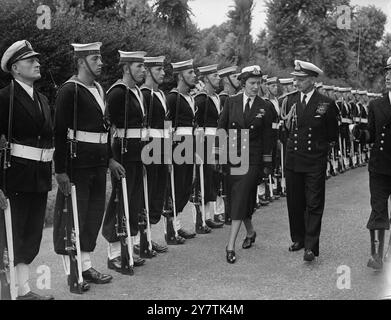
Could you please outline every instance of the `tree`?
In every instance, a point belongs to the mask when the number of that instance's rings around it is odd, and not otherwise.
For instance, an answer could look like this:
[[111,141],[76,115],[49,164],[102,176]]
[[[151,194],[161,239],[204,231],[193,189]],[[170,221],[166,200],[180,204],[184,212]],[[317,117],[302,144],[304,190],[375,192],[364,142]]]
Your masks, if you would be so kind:
[[174,35],[174,37],[178,37],[182,38],[185,32],[189,22],[192,12],[188,4],[188,0],[156,0],[153,6],[153,9],[157,17],[164,22],[167,28],[168,34]]
[[[354,54],[354,58],[356,71],[355,76],[366,86],[370,86],[376,79],[382,70],[384,58],[384,53],[378,44],[383,38],[387,16],[379,9],[373,6],[360,7],[357,11],[353,20],[352,29],[352,38],[350,44],[350,46]],[[357,68],[357,62],[359,58],[359,65]]]
[[235,2],[233,9],[228,12],[228,16],[230,19],[232,31],[236,35],[237,39],[237,45],[239,49],[239,63],[247,63],[250,59],[252,52],[252,39],[251,32],[252,14],[254,7],[254,0],[234,0]]
[[267,17],[268,39],[270,53],[281,68],[292,67],[295,59],[307,60],[311,61],[324,69],[329,76],[336,77],[348,78],[349,76],[347,72],[349,63],[349,34],[344,30],[340,30],[337,25],[337,12],[336,8],[340,5],[345,5],[349,4],[349,0],[325,0],[321,1],[301,0],[270,0],[266,2],[267,10]]

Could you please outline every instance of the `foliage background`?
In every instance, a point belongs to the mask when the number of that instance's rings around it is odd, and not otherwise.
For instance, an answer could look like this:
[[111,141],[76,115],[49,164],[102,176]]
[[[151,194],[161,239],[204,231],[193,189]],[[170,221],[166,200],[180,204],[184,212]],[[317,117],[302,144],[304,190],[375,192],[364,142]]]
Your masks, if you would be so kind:
[[[101,41],[105,70],[100,81],[106,89],[119,77],[117,49],[132,51],[145,50],[150,55],[167,55],[167,78],[162,88],[167,91],[174,85],[169,62],[193,58],[196,66],[217,63],[222,67],[234,64],[241,66],[252,63],[260,64],[265,74],[288,77],[295,59],[311,60],[325,71],[322,81],[339,86],[343,85],[370,89],[378,93],[383,89],[382,72],[387,57],[391,55],[391,34],[383,34],[387,16],[375,6],[352,7],[352,25],[350,30],[337,29],[338,5],[350,5],[350,0],[266,0],[267,18],[265,29],[260,30],[255,40],[251,35],[251,25],[253,18],[254,0],[235,0],[224,23],[202,30],[195,24],[188,2],[193,0],[72,0],[0,0],[0,55],[15,41],[25,38],[31,42],[35,50],[41,53],[42,79],[37,85],[53,101],[56,92],[54,84],[60,85],[70,77],[74,70],[70,43]],[[48,30],[39,30],[36,25],[38,15],[36,11],[40,4],[48,5],[52,12],[52,28]],[[0,87],[6,86],[10,79],[7,74],[0,72]],[[357,68],[358,52],[360,56],[360,64]]]

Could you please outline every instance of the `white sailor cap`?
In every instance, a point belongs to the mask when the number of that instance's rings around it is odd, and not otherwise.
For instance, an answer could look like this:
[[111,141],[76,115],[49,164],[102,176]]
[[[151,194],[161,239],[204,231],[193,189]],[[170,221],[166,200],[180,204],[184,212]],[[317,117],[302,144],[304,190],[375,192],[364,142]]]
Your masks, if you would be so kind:
[[315,87],[318,88],[323,88],[323,83],[315,83]]
[[226,77],[227,77],[236,73],[237,73],[238,69],[238,67],[236,66],[230,66],[232,67],[223,68],[225,69],[218,70],[218,73],[221,78]]
[[218,64],[214,64],[214,65],[205,66],[203,67],[199,67],[198,70],[200,74],[200,75],[204,76],[212,74],[218,73],[217,67],[218,69]]
[[164,66],[165,56],[160,56],[158,57],[144,57],[144,63],[146,67],[160,67]]
[[307,77],[309,76],[316,77],[324,73],[323,72],[323,71],[312,63],[299,60],[295,60],[295,71],[290,74],[295,76],[302,77]]
[[262,77],[262,74],[260,66],[256,65],[252,66],[250,66],[243,68],[239,76],[238,77],[239,80],[246,80],[250,78],[251,77]]
[[366,95],[369,93],[365,90],[361,90],[363,91],[358,90],[358,94],[361,95]]
[[134,63],[144,63],[144,58],[147,52],[143,51],[127,52],[119,50],[118,51],[120,55],[120,59],[119,64]]
[[385,68],[383,69],[387,70],[391,69],[391,57],[389,57],[387,61],[387,64]]
[[73,46],[75,56],[78,57],[85,57],[91,55],[100,55],[100,49],[102,45],[102,43],[100,42],[96,42],[94,43],[81,44],[75,43],[71,44],[72,48]]
[[327,85],[323,85],[323,89],[326,90],[333,90],[336,88],[333,86]]
[[352,95],[353,94],[357,94],[359,92],[356,90],[351,90]]
[[5,72],[10,72],[12,64],[16,63],[18,61],[30,58],[36,56],[40,55],[40,54],[34,51],[31,45],[28,41],[24,40],[20,40],[12,44],[4,53],[1,60],[1,69]]
[[266,84],[269,85],[278,83],[278,78],[276,77],[271,77],[266,80]]
[[174,73],[177,73],[185,70],[194,69],[193,60],[194,59],[190,59],[190,60],[180,62],[172,63],[171,64],[173,68]]
[[283,79],[279,79],[279,82],[283,85],[288,85],[293,84],[294,80],[294,78],[281,78]]

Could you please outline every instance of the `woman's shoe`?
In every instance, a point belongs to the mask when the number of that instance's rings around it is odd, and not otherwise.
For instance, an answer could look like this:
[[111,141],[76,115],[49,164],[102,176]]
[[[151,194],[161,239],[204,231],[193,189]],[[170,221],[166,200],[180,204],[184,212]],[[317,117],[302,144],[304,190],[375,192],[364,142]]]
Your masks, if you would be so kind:
[[227,246],[226,249],[226,258],[228,263],[233,264],[237,261],[236,260],[235,251],[231,250],[233,251],[227,249]]
[[243,249],[247,249],[251,248],[252,244],[255,242],[256,236],[256,232],[253,233],[255,234],[251,237],[246,237],[243,243],[242,247]]

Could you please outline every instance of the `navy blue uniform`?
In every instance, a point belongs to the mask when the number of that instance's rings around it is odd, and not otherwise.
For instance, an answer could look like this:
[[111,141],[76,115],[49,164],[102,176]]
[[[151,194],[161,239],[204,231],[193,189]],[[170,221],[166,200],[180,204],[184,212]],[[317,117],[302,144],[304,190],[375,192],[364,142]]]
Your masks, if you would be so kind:
[[[75,94],[77,85],[77,115],[76,128],[78,132],[82,131],[102,135],[108,135],[107,107],[104,113],[94,96],[85,85],[73,77],[62,86],[58,92],[55,104],[55,145],[56,149],[54,158],[56,174],[67,173],[76,187],[79,218],[81,252],[93,252],[96,246],[96,241],[103,219],[105,206],[106,186],[106,177],[109,159],[111,155],[110,141],[99,143],[77,142],[76,158],[72,162],[72,169],[70,165],[70,151],[68,141],[68,129],[74,130],[74,108]],[[64,194],[58,189],[55,210],[53,236],[55,253],[66,255],[65,244],[65,235],[66,217],[63,216]],[[96,81],[94,85],[96,87],[103,101],[105,101],[104,91]]]
[[[243,93],[227,98],[224,108],[218,123],[218,128],[227,130],[237,130],[237,135],[236,139],[237,143],[233,143],[229,145],[229,150],[237,148],[237,153],[248,152],[249,156],[246,163],[240,164],[243,166],[248,166],[248,171],[240,175],[232,175],[231,172],[228,178],[229,189],[228,198],[228,204],[230,213],[232,220],[243,220],[251,218],[254,210],[257,186],[265,161],[271,166],[272,138],[272,117],[270,112],[268,112],[269,104],[257,95],[251,107],[249,116],[245,119],[243,108]],[[248,129],[248,138],[244,137],[243,141],[247,142],[248,148],[241,145],[242,134],[247,134],[240,131],[245,129]],[[231,166],[230,170],[234,170]]]
[[[6,170],[6,187],[7,195],[10,199],[14,245],[15,265],[22,263],[29,264],[33,261],[39,251],[44,223],[48,192],[52,187],[52,163],[11,156],[11,167]],[[14,100],[12,128],[12,139],[11,143],[43,149],[53,149],[53,132],[52,113],[46,97],[34,90],[34,99],[14,80]],[[10,85],[0,90],[0,135],[8,136],[8,125],[10,90]],[[1,171],[0,178],[3,179],[3,172]]]
[[304,243],[306,249],[312,250],[316,257],[319,253],[319,238],[325,199],[325,183],[327,163],[327,158],[331,142],[338,141],[338,125],[334,103],[331,99],[322,95],[315,90],[306,107],[302,104],[300,91],[288,97],[287,112],[294,108],[287,143],[286,166],[287,200],[291,235],[292,241]]

